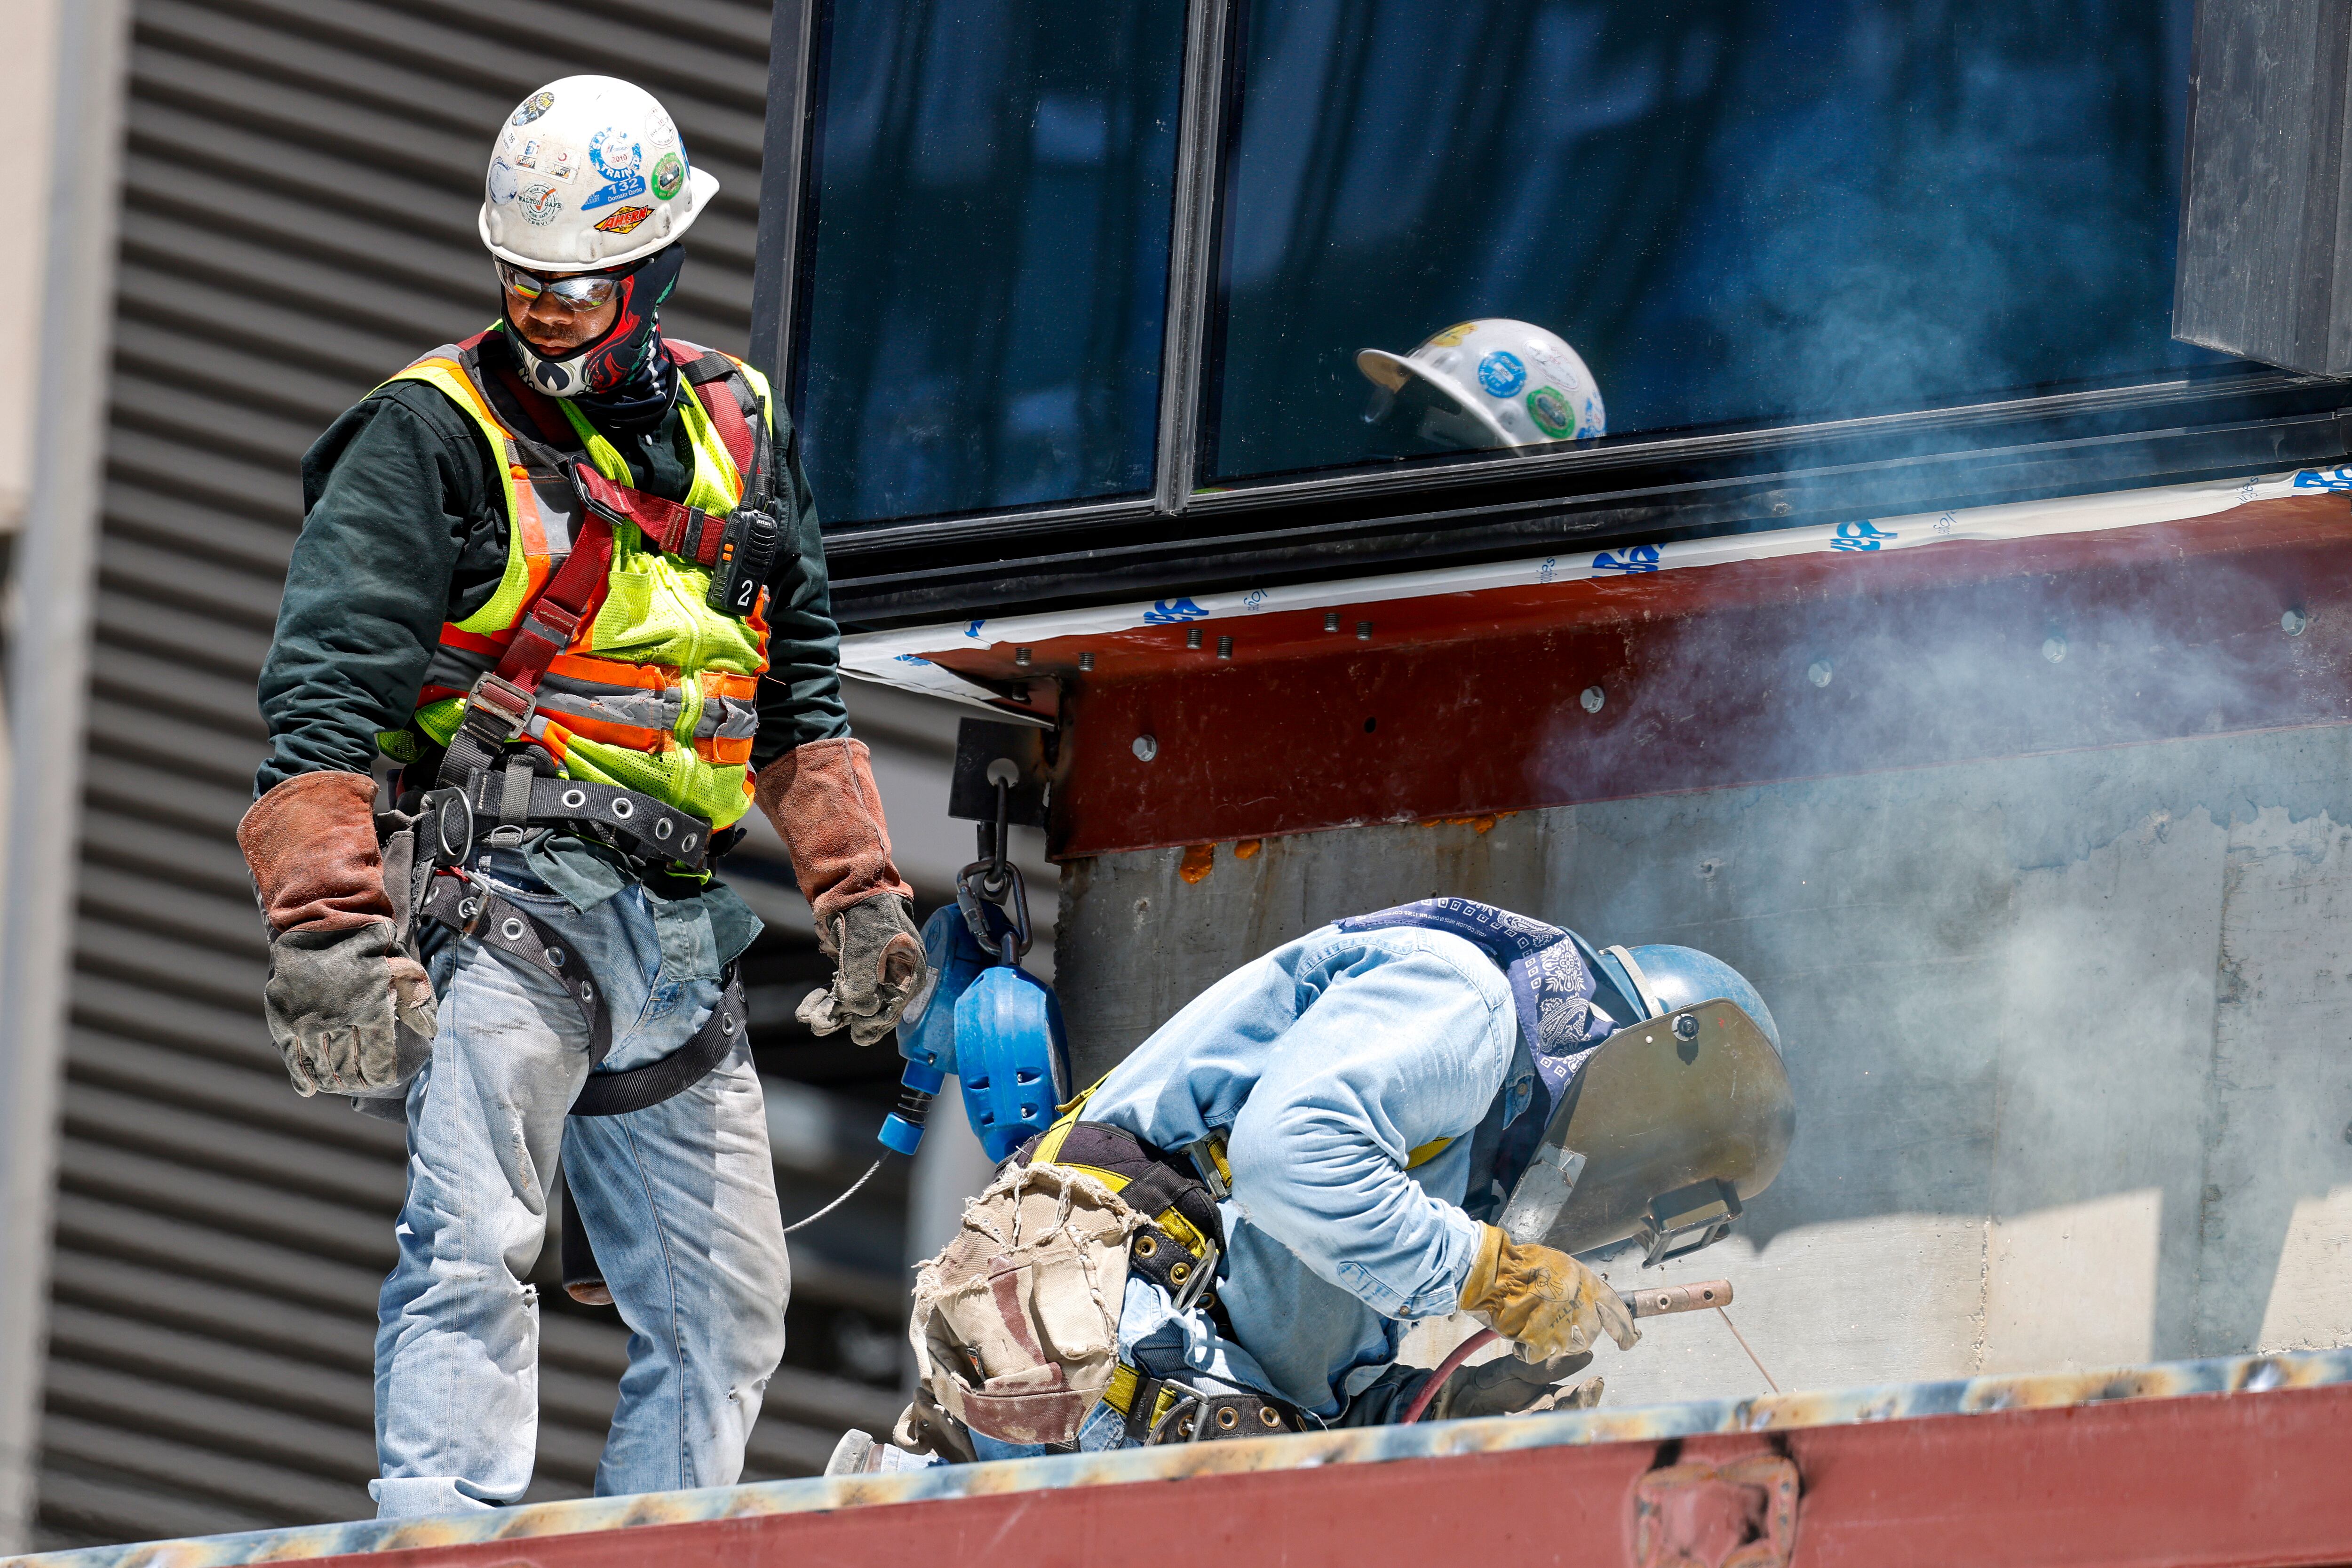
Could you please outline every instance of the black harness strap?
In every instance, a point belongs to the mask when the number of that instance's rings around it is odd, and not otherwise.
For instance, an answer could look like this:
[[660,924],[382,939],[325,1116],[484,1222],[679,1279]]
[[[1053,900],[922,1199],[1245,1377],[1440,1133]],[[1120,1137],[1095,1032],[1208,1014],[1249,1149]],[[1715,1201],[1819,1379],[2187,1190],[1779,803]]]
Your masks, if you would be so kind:
[[572,1116],[605,1116],[624,1114],[660,1103],[697,1083],[727,1058],[746,1030],[746,1009],[740,976],[730,964],[719,999],[703,1027],[670,1055],[644,1067],[610,1074],[594,1073],[611,1051],[611,1017],[593,973],[560,935],[534,915],[470,879],[436,876],[418,914],[484,943],[555,978],[579,1005],[590,1032],[591,1074],[570,1109]]

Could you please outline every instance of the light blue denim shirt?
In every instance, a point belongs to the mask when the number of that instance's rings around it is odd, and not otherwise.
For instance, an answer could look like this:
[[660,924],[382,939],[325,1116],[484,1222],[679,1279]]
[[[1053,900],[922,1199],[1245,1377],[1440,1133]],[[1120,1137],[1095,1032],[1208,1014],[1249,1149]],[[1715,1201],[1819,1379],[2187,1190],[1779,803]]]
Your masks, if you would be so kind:
[[[1122,1127],[1172,1152],[1218,1129],[1226,1131],[1234,1196],[1223,1208],[1229,1245],[1221,1294],[1237,1337],[1288,1400],[1331,1419],[1394,1358],[1399,1321],[1453,1311],[1479,1242],[1480,1228],[1461,1208],[1471,1174],[1471,1136],[1501,1095],[1505,1122],[1523,1110],[1535,1088],[1505,973],[1473,942],[1442,931],[1404,927],[1349,933],[1326,926],[1231,973],[1182,1009],[1112,1072],[1087,1104],[1087,1118]],[[1409,1170],[1410,1152],[1444,1138],[1454,1140],[1442,1153]]]

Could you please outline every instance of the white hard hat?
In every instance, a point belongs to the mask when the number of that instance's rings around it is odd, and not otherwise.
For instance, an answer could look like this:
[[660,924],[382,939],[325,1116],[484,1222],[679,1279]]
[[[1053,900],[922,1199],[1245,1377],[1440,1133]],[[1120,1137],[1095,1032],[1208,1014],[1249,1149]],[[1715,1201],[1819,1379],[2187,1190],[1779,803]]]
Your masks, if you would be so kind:
[[1457,323],[1432,336],[1407,355],[1367,348],[1355,356],[1360,373],[1389,395],[1406,391],[1413,383],[1434,394],[1422,427],[1424,435],[1470,447],[1525,447],[1562,440],[1594,438],[1605,433],[1605,409],[1598,384],[1581,358],[1562,338],[1541,327],[1511,319],[1488,318]]
[[678,240],[719,188],[715,177],[691,165],[677,127],[656,98],[630,82],[606,76],[581,75],[555,80],[522,100],[501,129],[489,163],[478,228],[494,256],[519,267],[543,271],[602,270],[639,259]]

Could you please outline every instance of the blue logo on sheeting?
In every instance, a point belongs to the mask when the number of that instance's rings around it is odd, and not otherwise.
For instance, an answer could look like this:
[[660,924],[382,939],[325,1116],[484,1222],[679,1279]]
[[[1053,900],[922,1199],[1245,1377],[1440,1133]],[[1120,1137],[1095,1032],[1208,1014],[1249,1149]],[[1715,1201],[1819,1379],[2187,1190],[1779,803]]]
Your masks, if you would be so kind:
[[964,635],[969,638],[978,638],[981,634],[981,629],[986,623],[982,619],[974,619],[969,623]]
[[1881,548],[1883,542],[1891,541],[1900,537],[1895,532],[1878,530],[1867,520],[1842,523],[1837,526],[1837,535],[1831,547],[1836,551],[1875,551]]
[[911,654],[901,654],[894,657],[897,662],[929,666],[932,661],[923,657]]
[[1479,363],[1476,373],[1481,385],[1491,395],[1500,397],[1515,396],[1526,384],[1527,374],[1523,363],[1510,353],[1498,350],[1488,353]]
[[1152,608],[1144,613],[1144,622],[1149,625],[1171,624],[1208,617],[1209,613],[1188,597],[1181,597],[1172,601],[1165,600],[1156,601]]
[[1660,569],[1660,549],[1654,545],[1642,545],[1630,548],[1619,554],[1603,552],[1592,558],[1591,570],[1597,573],[1616,573],[1625,574],[1654,573]]
[[2293,488],[2298,489],[2313,489],[2341,492],[2352,490],[2352,467],[2339,467],[2332,469],[2299,471],[2294,478]]

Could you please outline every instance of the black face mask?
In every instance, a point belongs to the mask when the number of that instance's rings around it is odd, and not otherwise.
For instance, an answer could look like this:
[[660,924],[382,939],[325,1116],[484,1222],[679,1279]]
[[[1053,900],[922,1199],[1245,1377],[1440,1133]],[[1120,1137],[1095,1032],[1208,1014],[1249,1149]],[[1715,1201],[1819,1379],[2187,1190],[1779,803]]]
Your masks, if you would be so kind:
[[525,378],[541,392],[577,400],[599,426],[637,431],[656,426],[675,398],[677,378],[658,331],[658,309],[674,289],[685,258],[682,245],[673,243],[619,279],[614,321],[604,333],[554,361],[541,353],[515,331],[501,304],[501,320]]

